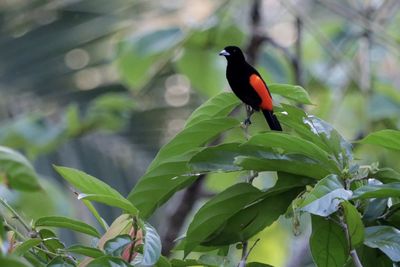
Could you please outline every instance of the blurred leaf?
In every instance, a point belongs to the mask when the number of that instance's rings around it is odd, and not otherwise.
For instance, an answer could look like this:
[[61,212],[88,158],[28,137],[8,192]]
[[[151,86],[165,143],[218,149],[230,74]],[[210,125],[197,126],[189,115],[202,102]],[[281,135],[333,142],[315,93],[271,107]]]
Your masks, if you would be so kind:
[[[167,200],[177,191],[194,181],[194,177],[180,175],[188,174],[189,170],[186,163],[198,147],[213,139],[217,135],[229,129],[239,125],[237,120],[229,118],[217,118],[201,121],[186,128],[162,148],[161,148],[156,157],[150,165],[146,173],[138,182],[128,197],[139,209],[142,217],[147,218],[156,208]],[[152,198],[148,198],[151,194]]]
[[157,267],[170,267],[172,266],[168,258],[167,258],[163,256],[162,255],[154,266]]
[[125,261],[117,257],[108,256],[105,256],[94,259],[85,267],[128,267],[134,267]]
[[361,244],[363,243],[365,234],[364,225],[361,219],[361,216],[356,207],[351,204],[351,203],[347,201],[344,201],[340,204],[343,208],[344,214],[344,218],[347,225],[352,247],[355,248]]
[[298,103],[305,104],[312,104],[312,103],[308,94],[306,90],[300,86],[296,85],[284,84],[269,84],[268,87],[273,95],[274,94],[280,95],[288,99],[293,100]]
[[234,108],[240,104],[240,101],[233,93],[223,92],[214,97],[209,99],[198,108],[194,110],[187,120],[185,125],[185,129],[191,126],[200,121],[206,120],[211,118],[224,117],[230,114]]
[[400,182],[400,173],[390,168],[379,168],[379,170],[378,170],[371,175],[372,177],[377,179],[384,183]]
[[396,262],[400,261],[400,231],[394,227],[388,226],[374,226],[365,228],[365,237],[364,244],[372,248],[378,248],[388,256],[392,261]]
[[197,266],[201,266],[202,264],[197,261],[198,260],[190,259],[182,260],[176,259],[172,259],[171,262],[172,267],[180,267]]
[[68,252],[86,256],[88,257],[95,258],[99,257],[104,256],[104,253],[100,250],[96,248],[84,246],[79,244],[77,245],[73,245],[64,250],[67,252]]
[[85,205],[96,219],[102,228],[106,231],[108,230],[108,226],[104,219],[102,218],[96,209],[90,201],[86,199],[81,199],[83,204]]
[[33,266],[29,264],[25,262],[24,263],[21,259],[10,257],[8,257],[0,256],[0,266],[9,267],[28,267]]
[[249,262],[251,263],[247,263],[246,266],[247,267],[274,267],[271,265],[258,262]]
[[216,51],[210,51],[203,48],[188,47],[184,49],[183,55],[176,61],[176,65],[178,72],[188,77],[193,87],[202,94],[209,97],[214,96],[223,90],[223,87],[225,83],[225,63],[218,55]]
[[295,153],[302,154],[306,156],[319,161],[329,168],[330,171],[339,174],[340,172],[335,162],[328,153],[313,143],[305,139],[284,133],[270,132],[266,132],[268,133],[263,133],[252,136],[244,145],[245,146],[249,144],[254,145],[266,147],[277,147],[283,149],[285,153]]
[[204,241],[238,211],[262,196],[262,192],[248,183],[239,183],[228,188],[211,199],[203,206],[200,209],[195,215],[187,230],[185,247],[184,251],[186,256],[198,245]]
[[68,136],[70,136],[78,134],[81,128],[81,121],[80,117],[79,108],[76,104],[71,104],[66,108],[65,115],[66,125],[66,129]]
[[34,247],[41,243],[42,241],[41,239],[35,238],[31,238],[33,239],[29,239],[23,242],[16,247],[12,253],[18,256],[22,256],[33,247]]
[[21,154],[16,151],[6,147],[0,146],[0,181],[8,187],[12,189],[26,191],[37,191],[41,188],[38,182],[38,178],[32,166],[26,158]]
[[381,146],[389,149],[396,150],[400,150],[400,131],[385,129],[387,130],[383,130],[369,134],[368,136],[361,140],[359,142],[363,144],[369,144]]
[[199,257],[198,262],[204,266],[216,266],[220,267],[227,266],[229,262],[229,260],[224,257],[217,255],[204,254]]
[[148,81],[148,80],[161,64],[167,59],[172,56],[173,48],[182,41],[183,36],[182,31],[178,28],[172,27],[174,28],[165,29],[147,33],[133,38],[122,41],[119,46],[117,64],[120,74],[122,80],[126,82],[131,88],[137,90],[142,88]]
[[375,220],[383,214],[387,207],[387,205],[388,199],[384,198],[378,198],[376,199],[370,199],[367,201],[367,205],[364,212],[363,217],[363,221],[367,222],[371,222]]
[[104,251],[108,254],[112,256],[121,256],[121,255],[123,251],[128,245],[132,243],[132,240],[130,235],[124,234],[125,235],[120,235],[106,241],[104,245]]
[[46,267],[74,267],[76,266],[72,260],[67,258],[64,258],[60,256],[57,256],[48,263]]
[[110,205],[112,204],[124,209],[126,211],[132,214],[137,214],[138,210],[126,199],[117,191],[105,183],[96,178],[76,169],[58,166],[54,166],[55,170],[65,179],[76,188],[81,191],[82,194],[84,194],[86,199],[91,200],[91,199],[100,202]]
[[331,220],[318,216],[312,215],[312,233],[310,239],[310,246],[311,252],[313,259],[317,266],[322,267],[343,267],[348,257],[348,247],[346,238],[343,231],[341,227]]
[[400,183],[388,183],[390,184],[374,185],[365,185],[356,189],[354,192],[353,199],[377,198],[400,197]]

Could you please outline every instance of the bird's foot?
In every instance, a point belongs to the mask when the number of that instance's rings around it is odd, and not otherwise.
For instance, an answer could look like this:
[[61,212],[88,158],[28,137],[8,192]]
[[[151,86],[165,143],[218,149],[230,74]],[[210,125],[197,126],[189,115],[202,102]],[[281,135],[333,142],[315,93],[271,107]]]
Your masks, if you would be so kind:
[[242,126],[245,128],[246,128],[250,125],[252,124],[252,123],[249,117],[247,118],[242,122]]

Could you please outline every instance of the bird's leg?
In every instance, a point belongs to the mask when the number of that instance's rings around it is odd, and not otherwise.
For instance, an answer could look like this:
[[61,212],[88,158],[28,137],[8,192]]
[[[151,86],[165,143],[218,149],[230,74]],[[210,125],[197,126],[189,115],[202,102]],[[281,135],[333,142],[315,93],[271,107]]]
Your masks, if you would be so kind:
[[246,104],[246,109],[247,117],[244,121],[243,123],[246,127],[247,126],[251,124],[251,120],[250,120],[252,115],[255,111],[254,110],[251,106],[247,105]]

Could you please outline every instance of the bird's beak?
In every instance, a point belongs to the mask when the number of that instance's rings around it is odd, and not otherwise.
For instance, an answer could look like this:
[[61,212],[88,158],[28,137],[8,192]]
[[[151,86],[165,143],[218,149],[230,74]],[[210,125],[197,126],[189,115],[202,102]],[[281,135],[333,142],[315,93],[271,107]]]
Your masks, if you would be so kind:
[[223,51],[219,52],[219,55],[222,56],[230,56],[230,54],[225,50],[221,50]]

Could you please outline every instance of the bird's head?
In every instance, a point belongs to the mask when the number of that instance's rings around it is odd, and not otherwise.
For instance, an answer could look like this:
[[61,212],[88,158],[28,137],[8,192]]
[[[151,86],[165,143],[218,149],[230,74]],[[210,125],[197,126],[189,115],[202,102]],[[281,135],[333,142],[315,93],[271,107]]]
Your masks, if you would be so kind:
[[243,53],[239,47],[235,46],[227,46],[218,54],[221,56],[225,56],[225,58],[229,61],[240,61],[245,60],[244,54]]

